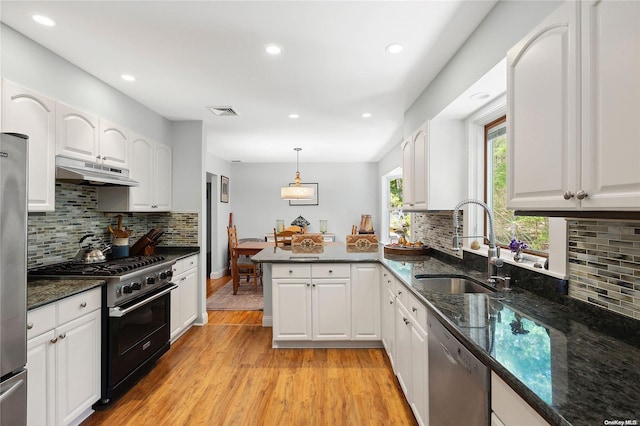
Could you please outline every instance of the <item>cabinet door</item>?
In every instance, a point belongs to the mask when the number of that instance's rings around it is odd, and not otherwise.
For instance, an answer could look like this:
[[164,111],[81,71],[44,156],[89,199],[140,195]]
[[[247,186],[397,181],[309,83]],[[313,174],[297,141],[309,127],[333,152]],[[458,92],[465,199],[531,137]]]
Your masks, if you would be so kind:
[[[182,324],[180,311],[181,309],[181,288],[179,284],[178,287],[171,291],[170,326],[170,335],[171,341],[179,334],[182,329]],[[178,282],[180,281],[176,278],[173,279]]]
[[309,279],[272,279],[273,297],[273,340],[311,340],[312,336],[311,317],[311,285]]
[[100,129],[99,150],[100,158],[103,164],[121,168],[129,169],[130,143],[129,131],[122,126],[118,126],[103,119],[100,119]]
[[189,327],[197,317],[197,269],[192,269],[180,280],[178,284],[180,287],[180,312],[182,328]]
[[381,314],[380,305],[380,267],[376,264],[353,264],[351,267],[351,306],[352,340],[381,340],[380,319]]
[[313,340],[351,340],[351,314],[350,291],[350,279],[346,278],[338,278],[334,279],[312,279],[312,316]]
[[413,163],[412,167],[413,171],[413,197],[412,208],[417,209],[427,209],[428,193],[428,184],[427,180],[428,172],[428,129],[428,125],[426,122],[417,130],[413,137]]
[[57,408],[56,412],[57,424],[67,424],[75,419],[100,398],[100,373],[101,365],[100,361],[101,345],[100,335],[101,331],[101,311],[97,310],[57,328],[56,332],[58,340],[56,344],[57,382]]
[[154,200],[155,209],[159,211],[170,211],[172,206],[172,152],[171,147],[163,144],[156,143],[155,148],[155,166],[154,173],[155,177]]
[[411,330],[411,392],[411,400],[410,405],[420,425],[428,424],[428,350],[426,334],[421,328],[412,323]]
[[411,327],[408,313],[402,304],[396,299],[396,317],[395,322],[396,334],[396,375],[403,391],[408,401],[411,402],[410,396],[411,382]]
[[28,185],[28,208],[30,212],[43,211],[54,211],[55,205],[55,100],[19,86],[4,79],[2,85],[2,131],[25,134],[29,136],[28,149],[28,162],[29,166]]
[[579,201],[574,197],[567,200],[562,196],[568,191],[575,194],[579,175],[578,94],[580,81],[577,60],[577,10],[580,2],[566,2],[542,23],[527,37],[507,53],[507,153],[508,157],[507,178],[507,207],[514,209],[539,209],[572,210],[577,208]]
[[589,1],[581,2],[582,12],[582,80],[583,84],[582,103],[582,186],[578,188],[588,194],[582,201],[582,208],[586,210],[640,210],[640,168],[636,165],[640,154],[640,121],[637,114],[640,109],[640,23],[640,1]]
[[131,146],[131,169],[130,174],[131,178],[139,182],[139,187],[130,187],[130,207],[132,211],[150,211],[153,203],[154,189],[154,143],[146,138],[133,134]]
[[403,177],[402,184],[403,206],[405,208],[410,208],[413,204],[413,155],[412,151],[413,141],[410,139],[403,143],[401,147],[402,151]]
[[85,161],[95,162],[99,162],[100,158],[98,150],[99,133],[98,128],[98,117],[79,110],[58,101],[56,104],[56,152],[57,154]]
[[382,341],[394,372],[396,371],[395,358],[395,325],[396,327],[395,316],[396,309],[395,302],[395,295],[392,290],[387,289],[385,284],[384,295],[382,305],[382,325],[381,329],[382,337]]
[[56,366],[55,349],[55,345],[54,340],[56,336],[54,329],[42,334],[27,341],[27,361],[26,368],[28,372],[27,377],[27,425],[40,426],[51,425],[55,425],[55,370]]

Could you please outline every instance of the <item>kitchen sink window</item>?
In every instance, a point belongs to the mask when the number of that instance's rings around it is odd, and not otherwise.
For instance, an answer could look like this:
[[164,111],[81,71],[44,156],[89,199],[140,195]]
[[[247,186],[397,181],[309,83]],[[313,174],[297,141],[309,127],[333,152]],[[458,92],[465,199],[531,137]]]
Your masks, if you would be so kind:
[[411,215],[402,211],[403,200],[402,195],[402,169],[398,168],[383,177],[383,188],[385,188],[383,199],[387,200],[384,207],[388,214],[386,219],[387,223],[383,224],[383,228],[388,230],[386,237],[388,241],[394,243],[402,236],[406,238],[411,235]]
[[[506,116],[502,116],[496,120],[485,125],[485,161],[486,203],[493,209],[495,220],[495,230],[496,240],[499,245],[508,249],[510,243],[513,239],[524,242],[528,248],[523,251],[543,256],[549,251],[549,218],[545,217],[521,216],[515,216],[513,210],[506,210],[506,165],[507,151]],[[485,218],[485,231],[487,226]]]

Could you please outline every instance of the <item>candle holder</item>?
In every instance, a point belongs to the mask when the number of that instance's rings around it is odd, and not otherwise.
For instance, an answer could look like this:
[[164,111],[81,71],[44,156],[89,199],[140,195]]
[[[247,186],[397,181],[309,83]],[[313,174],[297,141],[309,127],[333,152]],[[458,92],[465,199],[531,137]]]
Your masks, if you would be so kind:
[[327,232],[327,220],[321,220],[319,221],[320,225],[320,229],[319,227],[321,233],[324,234]]
[[284,229],[284,220],[278,220],[276,221],[277,225],[276,227],[277,231],[278,232],[282,232]]

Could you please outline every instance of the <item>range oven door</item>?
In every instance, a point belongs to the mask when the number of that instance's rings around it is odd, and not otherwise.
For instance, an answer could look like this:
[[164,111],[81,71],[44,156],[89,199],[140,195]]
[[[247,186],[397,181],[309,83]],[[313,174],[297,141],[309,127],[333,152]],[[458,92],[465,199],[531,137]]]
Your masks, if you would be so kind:
[[148,372],[154,362],[169,349],[170,321],[170,292],[175,288],[175,284],[171,284],[159,289],[155,292],[140,297],[118,307],[109,308],[107,352],[106,378],[107,384],[103,397],[103,403],[120,394],[134,384],[140,377]]

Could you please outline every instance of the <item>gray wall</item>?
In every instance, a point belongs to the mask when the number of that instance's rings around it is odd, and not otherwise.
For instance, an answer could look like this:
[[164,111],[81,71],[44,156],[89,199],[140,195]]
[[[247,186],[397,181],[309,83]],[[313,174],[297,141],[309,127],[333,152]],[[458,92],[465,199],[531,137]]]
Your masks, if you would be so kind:
[[345,241],[345,237],[351,230],[351,225],[359,225],[362,214],[372,214],[375,229],[379,230],[380,223],[379,194],[377,181],[378,167],[376,163],[300,163],[300,170],[303,182],[318,183],[318,206],[290,206],[288,201],[280,199],[280,188],[293,181],[295,174],[295,161],[284,163],[235,163],[231,164],[230,189],[230,205],[234,223],[238,228],[239,237],[262,237],[266,233],[273,232],[277,219],[284,219],[287,226],[300,214],[311,223],[308,228],[308,232],[319,232],[319,219],[328,220],[328,233],[335,233],[338,241]]

